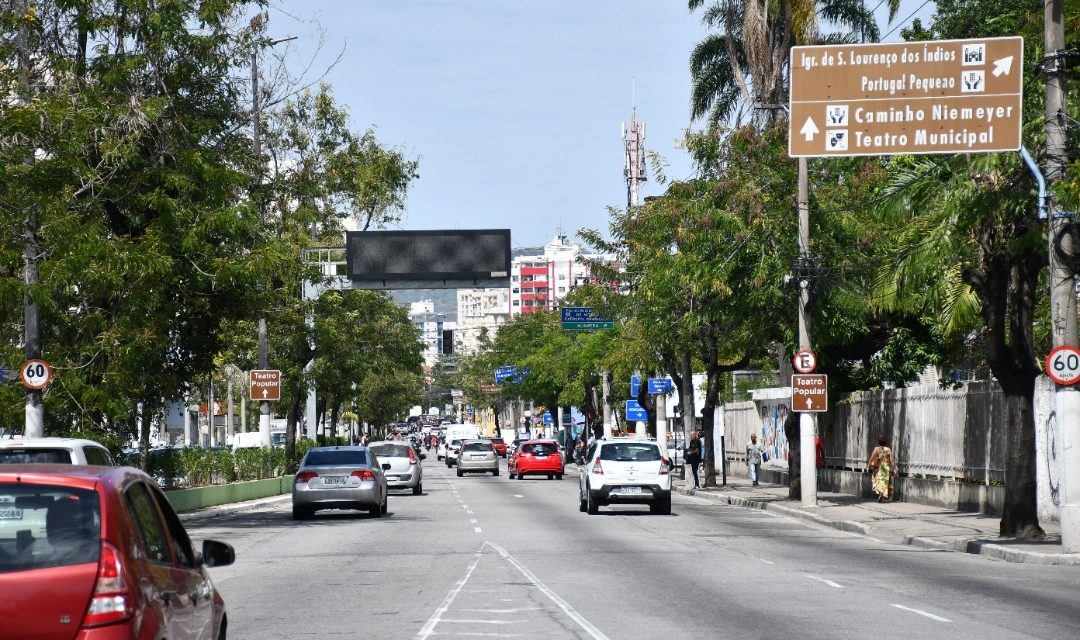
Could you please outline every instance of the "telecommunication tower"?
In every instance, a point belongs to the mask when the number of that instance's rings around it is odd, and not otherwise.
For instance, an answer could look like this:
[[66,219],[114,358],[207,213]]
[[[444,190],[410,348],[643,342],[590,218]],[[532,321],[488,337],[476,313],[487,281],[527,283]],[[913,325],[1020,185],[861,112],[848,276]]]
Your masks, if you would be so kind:
[[632,111],[632,118],[627,128],[627,123],[623,122],[621,127],[624,146],[624,176],[627,184],[628,194],[628,209],[640,204],[639,183],[647,181],[644,152],[645,124],[636,121],[636,104]]

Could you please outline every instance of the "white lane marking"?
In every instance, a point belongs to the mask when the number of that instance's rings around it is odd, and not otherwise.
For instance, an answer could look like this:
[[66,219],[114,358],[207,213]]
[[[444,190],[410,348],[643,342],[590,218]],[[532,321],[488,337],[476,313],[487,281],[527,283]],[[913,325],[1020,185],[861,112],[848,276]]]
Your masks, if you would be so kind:
[[[475,612],[495,614],[506,614],[519,613],[529,611],[543,610],[539,607],[520,607],[518,608],[494,609],[462,609],[459,611],[470,612]],[[502,599],[505,601],[509,601],[511,599]]]
[[482,531],[480,527],[474,527],[474,532],[478,533],[482,533]]
[[845,588],[843,586],[833,581],[807,574],[804,577],[821,582],[831,587],[839,589]]
[[462,504],[462,505],[465,510],[469,510],[469,506],[465,504]]
[[470,509],[465,511],[467,512],[467,515],[473,515],[473,511]]
[[474,524],[478,524],[478,523],[477,519],[473,518],[475,519],[470,519],[470,523],[476,525]]
[[588,634],[596,640],[610,640],[604,634],[581,615],[569,604],[543,583],[522,564],[508,553],[505,549],[496,544],[485,540],[485,545],[489,546],[499,553],[504,559],[510,563],[527,579],[558,606]]
[[892,604],[893,607],[915,613],[940,622],[951,622],[950,620],[924,611],[897,604]]
[[520,494],[514,494],[513,497],[518,498],[524,498],[524,496]]
[[502,620],[480,619],[455,619],[445,618],[441,622],[452,623],[488,624],[498,625],[511,624],[517,624],[518,620]]
[[473,573],[482,557],[482,553],[476,553],[474,562],[470,565],[465,574],[455,585],[450,591],[444,600],[425,624],[417,635],[418,640],[424,640],[430,636],[439,622],[442,616],[447,610]]
[[775,565],[775,562],[756,556],[752,555],[750,555],[750,557],[763,563],[771,565]]

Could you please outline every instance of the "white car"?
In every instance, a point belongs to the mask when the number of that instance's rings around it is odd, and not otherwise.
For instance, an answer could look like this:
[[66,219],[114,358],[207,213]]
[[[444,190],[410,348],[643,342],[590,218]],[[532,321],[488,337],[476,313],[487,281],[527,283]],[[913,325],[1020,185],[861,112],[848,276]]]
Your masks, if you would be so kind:
[[411,489],[414,495],[422,495],[422,467],[420,463],[426,456],[419,454],[407,442],[399,441],[377,441],[368,444],[370,451],[376,456],[380,463],[388,463],[391,467],[385,470],[388,489]]
[[444,456],[447,468],[452,466],[456,463],[459,453],[462,441],[461,439],[453,439],[448,442]]
[[667,515],[671,513],[671,486],[670,465],[662,455],[658,443],[653,440],[637,438],[602,438],[589,447],[586,456],[585,467],[579,477],[579,511],[596,514],[600,506],[611,504],[649,504],[651,512]]
[[15,437],[13,438],[0,438],[0,464],[9,463],[47,463],[87,465],[115,466],[116,464],[108,449],[94,441],[86,439],[55,437],[27,438]]
[[441,461],[445,459],[448,447],[446,441],[442,439],[438,442],[436,449],[437,456],[437,460]]

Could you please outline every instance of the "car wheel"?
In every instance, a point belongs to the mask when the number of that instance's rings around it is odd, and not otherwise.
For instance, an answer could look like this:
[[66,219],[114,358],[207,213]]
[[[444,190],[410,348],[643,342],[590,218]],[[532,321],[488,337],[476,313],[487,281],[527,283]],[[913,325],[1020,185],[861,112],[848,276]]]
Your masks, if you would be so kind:
[[586,492],[587,508],[586,508],[588,515],[595,515],[598,513],[599,505],[597,501],[593,496],[591,489],[586,488]]
[[555,474],[555,479],[558,480],[562,480],[563,476],[563,474],[559,473],[560,474]]
[[418,483],[413,489],[413,495],[421,495],[422,493],[422,483]]
[[227,617],[223,617],[216,640],[227,640]]
[[508,470],[508,474],[507,474],[509,479],[513,479],[515,478],[515,474],[510,470]]
[[585,498],[581,496],[579,491],[579,512],[587,512],[587,504]]
[[517,479],[519,480],[523,480],[525,479],[525,475],[523,472],[519,471],[517,474]]
[[650,511],[653,513],[663,515],[671,515],[671,499],[670,494],[666,496],[662,497],[650,505]]
[[492,472],[494,477],[496,477],[500,475],[500,470],[497,468]]
[[459,466],[455,474],[459,477],[463,477],[463,472],[461,468]]
[[292,516],[294,520],[304,520],[311,519],[314,514],[313,510],[303,507],[293,505],[292,510]]
[[552,480],[554,477],[554,475],[552,474],[548,474],[547,476],[548,480]]

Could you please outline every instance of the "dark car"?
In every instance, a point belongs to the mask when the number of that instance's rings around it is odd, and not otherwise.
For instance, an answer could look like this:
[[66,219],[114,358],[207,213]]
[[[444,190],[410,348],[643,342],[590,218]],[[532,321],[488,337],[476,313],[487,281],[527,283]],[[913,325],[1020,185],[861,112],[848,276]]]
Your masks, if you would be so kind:
[[131,467],[81,466],[46,464],[0,466],[0,594],[0,639],[33,638],[46,639],[167,638],[174,640],[226,637],[227,619],[224,602],[211,580],[206,568],[231,564],[235,556],[231,545],[205,540],[198,554],[178,517],[150,475]]

